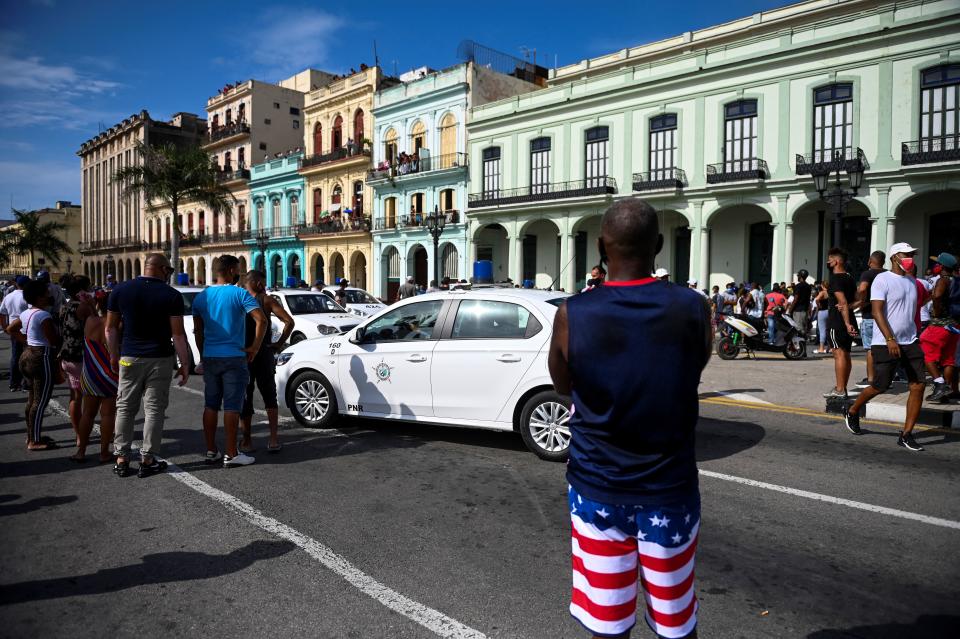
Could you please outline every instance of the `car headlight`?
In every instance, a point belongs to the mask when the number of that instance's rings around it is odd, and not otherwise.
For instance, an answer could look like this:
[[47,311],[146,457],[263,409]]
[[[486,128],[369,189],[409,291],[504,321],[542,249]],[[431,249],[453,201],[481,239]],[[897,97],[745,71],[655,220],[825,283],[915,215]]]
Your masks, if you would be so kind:
[[327,335],[334,334],[339,332],[336,327],[320,324],[317,327],[319,332],[323,335]]
[[293,354],[289,352],[282,352],[277,356],[276,360],[276,364],[281,366],[286,364],[292,358]]

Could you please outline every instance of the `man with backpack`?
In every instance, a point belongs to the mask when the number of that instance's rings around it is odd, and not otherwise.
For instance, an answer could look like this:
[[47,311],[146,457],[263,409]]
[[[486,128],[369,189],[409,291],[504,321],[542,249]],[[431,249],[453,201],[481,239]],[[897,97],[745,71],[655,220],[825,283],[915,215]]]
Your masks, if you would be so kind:
[[956,369],[955,356],[960,333],[960,278],[956,278],[957,258],[949,253],[942,253],[932,259],[941,265],[941,276],[932,290],[931,299],[930,323],[920,336],[920,343],[923,350],[925,365],[934,382],[934,390],[927,400],[936,403],[948,403],[951,393],[951,387],[955,381]]

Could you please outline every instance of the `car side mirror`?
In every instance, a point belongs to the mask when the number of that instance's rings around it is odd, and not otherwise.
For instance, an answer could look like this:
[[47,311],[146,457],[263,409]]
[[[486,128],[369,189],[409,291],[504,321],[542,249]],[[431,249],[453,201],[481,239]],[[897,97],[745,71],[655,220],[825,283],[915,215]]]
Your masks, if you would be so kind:
[[364,327],[358,327],[355,331],[353,335],[348,341],[354,344],[363,344],[366,332]]

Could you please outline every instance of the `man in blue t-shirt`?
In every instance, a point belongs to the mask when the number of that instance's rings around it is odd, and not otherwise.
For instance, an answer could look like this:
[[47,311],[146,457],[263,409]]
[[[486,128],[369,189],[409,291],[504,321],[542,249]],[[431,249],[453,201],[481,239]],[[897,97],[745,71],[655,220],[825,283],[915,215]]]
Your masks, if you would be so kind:
[[709,302],[696,291],[650,276],[655,257],[663,244],[656,211],[643,200],[631,198],[615,203],[604,213],[598,245],[601,260],[609,262],[605,285],[588,294],[568,298],[555,315],[549,358],[550,371],[557,393],[573,396],[569,424],[571,439],[567,476],[572,529],[573,579],[570,613],[596,636],[627,636],[636,620],[637,575],[642,571],[647,624],[661,637],[696,637],[697,609],[693,573],[700,521],[700,501],[694,445],[698,410],[698,382],[710,355],[713,338]]
[[[194,329],[197,346],[202,358],[196,369],[203,374],[205,384],[203,426],[207,449],[206,463],[214,463],[222,459],[225,467],[245,466],[254,463],[254,458],[237,450],[237,437],[239,420],[249,376],[248,364],[255,356],[267,331],[268,322],[255,298],[244,289],[235,285],[239,280],[239,259],[232,255],[224,255],[214,259],[213,266],[217,284],[202,291],[193,301]],[[216,446],[217,417],[222,405],[224,414],[225,455],[221,455]],[[248,313],[256,323],[254,342],[245,348],[245,324]]]

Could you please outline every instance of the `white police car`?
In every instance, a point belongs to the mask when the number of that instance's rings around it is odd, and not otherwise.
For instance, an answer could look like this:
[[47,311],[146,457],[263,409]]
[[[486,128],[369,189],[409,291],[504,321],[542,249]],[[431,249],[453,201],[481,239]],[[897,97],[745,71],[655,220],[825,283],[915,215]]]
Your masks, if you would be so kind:
[[[345,301],[344,305],[347,310],[359,317],[363,318],[375,315],[387,306],[361,288],[347,286],[345,294]],[[334,299],[339,288],[338,286],[327,286],[322,289],[323,293]]]
[[566,294],[533,290],[482,288],[426,294],[398,302],[345,334],[301,342],[280,354],[277,361],[278,394],[300,424],[310,427],[331,427],[341,415],[519,431],[527,447],[543,459],[565,460],[570,442],[568,399],[554,392],[546,363],[555,311]]

